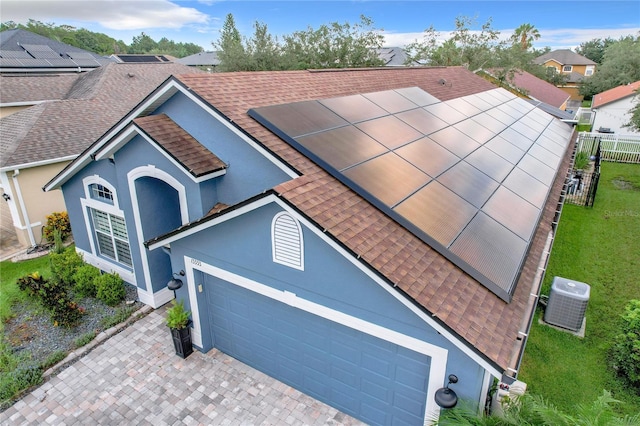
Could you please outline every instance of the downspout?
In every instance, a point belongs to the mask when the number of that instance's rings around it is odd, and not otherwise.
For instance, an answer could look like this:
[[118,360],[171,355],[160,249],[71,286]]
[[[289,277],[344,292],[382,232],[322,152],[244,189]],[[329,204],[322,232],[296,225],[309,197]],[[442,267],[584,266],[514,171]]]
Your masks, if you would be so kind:
[[20,169],[15,169],[12,178],[14,183],[14,187],[25,223],[31,246],[35,246],[36,244],[34,235],[31,227],[31,223],[29,219],[27,211],[26,206],[23,199],[20,187],[17,177],[20,173]]

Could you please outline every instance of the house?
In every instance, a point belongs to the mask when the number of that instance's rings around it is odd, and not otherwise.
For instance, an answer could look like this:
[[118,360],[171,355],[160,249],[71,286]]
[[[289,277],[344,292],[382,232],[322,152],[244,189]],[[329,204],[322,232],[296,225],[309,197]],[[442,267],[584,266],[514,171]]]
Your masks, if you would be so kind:
[[628,134],[639,133],[629,128],[623,126],[630,121],[632,108],[637,105],[638,99],[638,91],[640,88],[640,80],[636,82],[616,87],[598,94],[594,95],[591,108],[595,115],[592,127],[596,131],[600,129],[606,129],[606,132]]
[[[495,379],[510,385],[517,376],[552,241],[557,208],[571,157],[572,128],[461,67],[421,67],[180,75],[168,79],[45,185],[45,191],[62,190],[72,223],[76,248],[87,261],[136,285],[140,301],[157,308],[177,296],[191,310],[193,344],[205,353],[214,347],[368,424],[426,424],[441,411],[436,399],[454,374],[459,381],[449,385],[460,399],[475,401],[480,410]],[[173,280],[182,286],[173,292],[166,285]]]
[[113,125],[151,91],[172,74],[198,72],[180,64],[117,64],[111,62],[88,72],[70,74],[0,75],[0,104],[9,108],[14,107],[13,113],[0,118],[0,186],[7,199],[0,201],[3,224],[3,243],[11,241],[16,242],[14,249],[32,247],[40,242],[47,215],[53,212],[66,210],[62,196],[59,192],[42,193],[42,186],[59,172],[73,159]]
[[506,79],[504,83],[527,99],[534,105],[557,118],[567,122],[571,122],[575,121],[575,113],[572,111],[566,111],[570,97],[566,92],[524,70],[514,70],[506,75],[505,69],[489,69],[485,71],[490,78],[499,79],[503,74]]
[[111,62],[109,59],[83,49],[50,39],[46,37],[21,29],[13,29],[0,32],[0,73],[18,73],[22,74],[45,73],[77,73],[91,70]]
[[568,49],[560,49],[543,54],[535,59],[534,63],[555,69],[556,72],[561,73],[567,78],[566,83],[560,87],[564,91],[571,96],[571,100],[582,100],[583,97],[579,94],[579,88],[584,78],[592,75],[596,70],[597,63]]
[[220,61],[217,51],[210,51],[206,52],[201,52],[178,59],[174,62],[189,66],[198,67],[208,71],[214,71],[216,67],[220,65]]

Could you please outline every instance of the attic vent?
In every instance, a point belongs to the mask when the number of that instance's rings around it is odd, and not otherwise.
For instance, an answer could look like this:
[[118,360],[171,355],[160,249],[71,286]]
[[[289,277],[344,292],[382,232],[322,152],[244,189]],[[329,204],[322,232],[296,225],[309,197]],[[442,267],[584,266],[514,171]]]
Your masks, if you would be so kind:
[[545,312],[544,321],[553,325],[575,331],[579,331],[583,323],[590,292],[590,288],[587,284],[558,277],[554,277],[547,306]]
[[304,270],[303,234],[299,224],[292,216],[287,213],[281,212],[276,215],[272,222],[272,241],[273,261],[300,270]]

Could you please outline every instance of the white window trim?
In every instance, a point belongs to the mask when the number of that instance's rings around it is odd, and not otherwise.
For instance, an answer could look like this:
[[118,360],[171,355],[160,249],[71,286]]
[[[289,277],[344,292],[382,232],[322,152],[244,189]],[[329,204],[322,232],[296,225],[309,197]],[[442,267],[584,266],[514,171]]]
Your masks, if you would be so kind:
[[[287,266],[299,270],[304,271],[304,244],[302,228],[299,222],[287,212],[279,212],[273,217],[271,228],[272,250],[272,256],[273,262]],[[297,249],[299,254],[292,256],[297,258],[297,262],[290,258],[285,258],[278,254],[282,249],[280,239],[277,234],[276,224],[285,217],[290,219],[294,224],[296,232],[297,242],[292,240],[291,242],[298,245]]]
[[[118,271],[119,275],[134,275],[130,273],[123,274],[124,271],[129,272],[128,268],[133,269],[133,265],[128,265],[119,262],[106,256],[100,255],[96,245],[94,230],[92,225],[93,221],[89,214],[89,209],[95,209],[121,218],[126,221],[124,213],[119,207],[117,196],[117,192],[114,186],[104,179],[97,175],[84,177],[83,182],[85,197],[80,199],[85,226],[91,249],[91,257],[85,256],[85,261],[103,270],[108,270],[104,266],[104,261],[112,265],[111,269]],[[90,186],[93,184],[100,184],[111,191],[113,198],[113,204],[106,203],[92,197]],[[130,253],[132,254],[132,248],[129,238],[128,241]],[[129,282],[135,282],[135,280],[126,280]]]
[[[562,72],[569,73],[573,71],[573,66],[571,65],[563,65],[562,68]],[[569,69],[567,70],[565,70],[565,67],[569,67]]]

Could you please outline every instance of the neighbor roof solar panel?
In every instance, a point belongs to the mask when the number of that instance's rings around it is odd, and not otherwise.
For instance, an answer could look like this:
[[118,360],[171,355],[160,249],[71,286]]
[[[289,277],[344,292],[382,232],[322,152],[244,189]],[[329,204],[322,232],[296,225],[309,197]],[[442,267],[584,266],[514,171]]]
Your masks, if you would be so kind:
[[501,88],[444,102],[416,87],[367,94],[263,107],[249,110],[250,115],[423,240],[504,300],[510,300],[562,157],[568,146],[571,129]]

